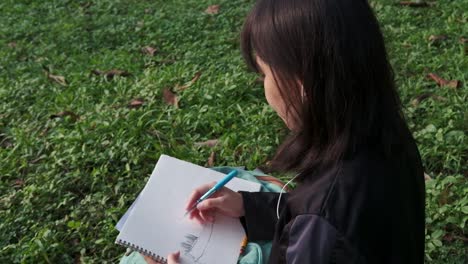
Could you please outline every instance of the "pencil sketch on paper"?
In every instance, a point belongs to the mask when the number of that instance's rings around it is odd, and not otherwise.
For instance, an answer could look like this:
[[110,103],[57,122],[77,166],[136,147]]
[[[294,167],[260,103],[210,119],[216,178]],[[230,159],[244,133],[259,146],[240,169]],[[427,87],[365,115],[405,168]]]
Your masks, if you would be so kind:
[[207,249],[210,245],[211,240],[214,228],[214,223],[205,224],[198,234],[186,234],[184,240],[181,244],[183,250],[183,254],[190,259],[193,263],[200,264],[205,264],[204,259]]

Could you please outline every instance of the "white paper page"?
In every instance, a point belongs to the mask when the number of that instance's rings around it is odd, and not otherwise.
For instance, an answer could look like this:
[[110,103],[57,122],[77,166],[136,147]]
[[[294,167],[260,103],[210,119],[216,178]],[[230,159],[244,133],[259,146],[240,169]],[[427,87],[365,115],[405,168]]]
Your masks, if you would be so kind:
[[[207,224],[202,226],[184,217],[186,200],[191,193],[197,186],[222,179],[225,175],[215,171],[167,156],[162,155],[146,185],[117,238],[153,252],[163,257],[177,250],[181,250],[181,264],[192,263],[202,264],[221,263],[236,263],[239,255],[240,245],[245,233],[238,219],[217,215],[214,224]],[[234,177],[226,186],[235,191],[259,191],[261,185]]]

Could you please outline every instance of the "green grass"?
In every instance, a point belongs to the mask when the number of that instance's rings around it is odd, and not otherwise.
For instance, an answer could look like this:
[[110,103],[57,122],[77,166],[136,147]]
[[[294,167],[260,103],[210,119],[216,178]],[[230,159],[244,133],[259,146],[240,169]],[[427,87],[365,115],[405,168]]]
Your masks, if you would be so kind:
[[[215,165],[246,165],[250,170],[266,162],[286,133],[283,123],[265,103],[261,86],[255,82],[256,76],[247,72],[240,55],[238,38],[243,19],[253,2],[245,0],[202,1],[198,0],[148,1],[134,0],[70,1],[3,0],[0,4],[0,127],[0,263],[115,263],[124,250],[113,243],[117,233],[113,226],[144,185],[159,155],[163,153],[204,165],[213,150],[217,155]],[[466,85],[468,78],[467,44],[458,40],[468,36],[468,1],[438,1],[429,8],[407,8],[388,1],[371,1],[383,29],[410,127],[417,140],[427,173],[434,178],[427,185],[427,235],[426,256],[433,263],[463,263],[468,237],[466,224],[468,217],[467,152],[466,131],[468,122]],[[176,92],[180,100],[178,109],[163,102],[162,90],[189,82],[198,71],[202,77],[185,90]],[[431,71],[445,78],[459,80],[463,83],[459,89],[440,87],[425,77]],[[111,80],[89,73],[94,70],[122,69],[131,72],[131,77],[116,77]],[[51,74],[64,76],[68,84],[64,86],[49,80],[43,70],[48,69]],[[195,146],[195,142],[219,138],[219,144],[213,148]],[[220,14],[208,15],[203,12],[210,4],[221,4]],[[141,47],[152,46],[160,49],[154,57],[141,53]],[[145,102],[140,108],[132,109],[126,107],[134,98],[142,98]],[[447,35],[447,39],[437,44],[428,42],[429,35]],[[61,111],[71,111],[80,117],[50,118]],[[425,92],[435,95],[415,105],[410,102]]]

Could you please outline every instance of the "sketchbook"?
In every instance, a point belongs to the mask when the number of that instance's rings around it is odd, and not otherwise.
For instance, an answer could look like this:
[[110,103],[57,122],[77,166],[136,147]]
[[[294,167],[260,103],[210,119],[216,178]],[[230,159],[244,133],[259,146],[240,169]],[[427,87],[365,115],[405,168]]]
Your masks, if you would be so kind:
[[[238,218],[233,218],[217,214],[214,223],[201,225],[184,216],[186,202],[193,190],[201,185],[222,179],[225,174],[165,155],[161,156],[155,167],[149,180],[137,199],[117,225],[120,232],[116,239],[116,243],[132,249],[150,257],[162,263],[166,263],[166,256],[171,253],[180,250],[180,264],[200,264],[237,263],[242,241],[245,235],[244,230]],[[235,191],[248,191],[253,192],[260,191],[261,185],[256,183],[237,178],[234,178],[225,186]]]

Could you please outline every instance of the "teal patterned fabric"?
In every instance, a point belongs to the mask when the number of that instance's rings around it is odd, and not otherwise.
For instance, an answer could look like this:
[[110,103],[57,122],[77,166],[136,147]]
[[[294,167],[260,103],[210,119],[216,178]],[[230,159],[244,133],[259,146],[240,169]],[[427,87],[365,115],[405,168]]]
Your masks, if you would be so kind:
[[[238,264],[262,264],[266,263],[270,254],[271,247],[272,245],[272,241],[265,241],[261,242],[249,242],[246,248],[244,253],[239,257]],[[243,169],[236,167],[215,167],[214,170],[224,173],[227,173],[234,169],[238,170],[238,174],[236,177],[255,182],[262,184],[261,192],[280,192],[281,188],[277,185],[267,182],[258,180],[255,176],[266,176],[262,172],[258,170],[252,171],[247,171]],[[127,250],[127,253],[120,259],[120,264],[146,264],[146,262],[141,254]]]

